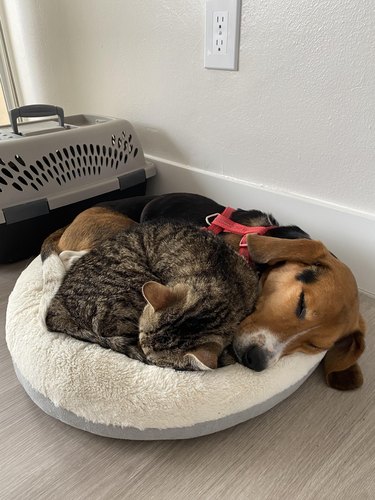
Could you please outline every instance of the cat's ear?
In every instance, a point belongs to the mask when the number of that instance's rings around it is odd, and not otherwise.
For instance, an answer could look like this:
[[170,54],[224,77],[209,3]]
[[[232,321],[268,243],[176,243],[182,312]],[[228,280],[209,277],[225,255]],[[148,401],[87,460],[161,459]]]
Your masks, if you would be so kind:
[[209,370],[217,368],[218,364],[218,359],[222,349],[220,345],[214,342],[210,342],[200,346],[184,355],[184,357],[188,362],[190,367],[196,370]]
[[171,306],[181,299],[181,293],[175,288],[177,287],[172,288],[164,285],[160,283],[153,281],[149,281],[144,284],[142,288],[142,293],[147,302],[153,307],[154,311],[159,311],[167,308]]

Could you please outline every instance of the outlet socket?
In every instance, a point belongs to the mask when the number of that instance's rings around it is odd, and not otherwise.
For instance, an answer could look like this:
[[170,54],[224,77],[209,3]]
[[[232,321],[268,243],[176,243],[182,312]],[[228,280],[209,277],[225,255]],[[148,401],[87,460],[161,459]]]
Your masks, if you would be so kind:
[[227,53],[228,24],[228,11],[217,11],[213,13],[213,53],[219,55],[226,55]]
[[240,29],[241,5],[241,0],[206,0],[206,18],[205,41],[204,66],[211,69],[215,69],[238,70],[239,47]]

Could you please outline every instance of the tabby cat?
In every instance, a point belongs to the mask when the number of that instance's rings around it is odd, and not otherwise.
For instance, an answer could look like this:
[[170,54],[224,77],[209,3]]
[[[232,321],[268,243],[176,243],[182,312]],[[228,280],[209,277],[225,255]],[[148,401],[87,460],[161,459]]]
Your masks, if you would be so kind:
[[245,260],[219,238],[194,226],[170,222],[150,222],[131,228],[104,242],[75,262],[65,276],[56,294],[51,301],[47,310],[46,323],[49,330],[68,334],[76,338],[95,343],[151,364],[185,370],[195,370],[216,368],[219,357],[231,342],[239,322],[252,312],[257,293],[257,277]]

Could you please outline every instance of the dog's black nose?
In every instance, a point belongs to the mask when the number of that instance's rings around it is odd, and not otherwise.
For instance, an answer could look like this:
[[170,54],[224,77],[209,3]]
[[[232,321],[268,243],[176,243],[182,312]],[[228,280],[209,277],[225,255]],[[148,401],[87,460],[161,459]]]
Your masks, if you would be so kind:
[[247,367],[253,370],[258,372],[262,371],[266,368],[267,364],[267,358],[266,354],[264,350],[257,346],[251,346],[244,354],[242,360],[243,364]]

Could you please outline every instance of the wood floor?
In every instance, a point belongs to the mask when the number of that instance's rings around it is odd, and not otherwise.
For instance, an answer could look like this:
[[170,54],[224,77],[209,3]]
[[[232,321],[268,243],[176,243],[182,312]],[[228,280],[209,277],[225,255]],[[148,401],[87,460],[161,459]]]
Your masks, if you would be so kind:
[[4,339],[4,326],[7,297],[25,263],[0,266],[0,500],[50,499],[54,500],[101,499],[226,499],[277,500],[281,499],[358,500],[375,499],[375,371],[374,354],[375,300],[365,296],[361,297],[362,310],[369,327],[368,346],[361,363],[366,379],[364,387],[358,391],[343,393],[325,387],[320,369],[291,397],[264,415],[226,431],[209,436],[188,441],[154,442],[118,441],[93,435],[74,429],[51,418],[34,405],[17,382]]

